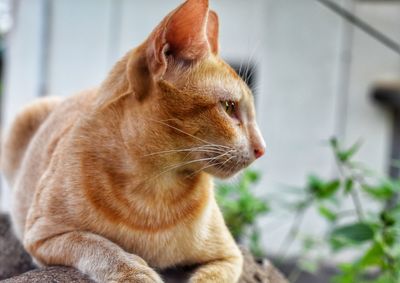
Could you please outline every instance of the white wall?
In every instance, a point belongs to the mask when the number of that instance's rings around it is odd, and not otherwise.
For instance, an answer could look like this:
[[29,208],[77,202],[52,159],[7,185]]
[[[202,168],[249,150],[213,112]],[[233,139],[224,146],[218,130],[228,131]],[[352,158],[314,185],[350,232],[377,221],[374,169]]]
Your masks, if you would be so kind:
[[[257,66],[257,103],[259,122],[268,144],[267,155],[255,165],[263,171],[263,180],[257,190],[260,195],[273,191],[279,193],[282,184],[300,186],[304,184],[305,176],[312,171],[328,176],[335,174],[332,157],[327,147],[322,145],[333,135],[340,135],[348,144],[360,138],[364,140],[364,146],[358,157],[376,170],[382,172],[387,168],[390,140],[390,115],[369,100],[368,91],[372,82],[383,74],[400,75],[400,61],[399,57],[316,2],[311,0],[211,0],[211,5],[220,15],[222,56],[232,62],[255,62]],[[163,17],[181,1],[177,0],[84,0],[21,0],[16,27],[10,36],[7,63],[6,91],[3,115],[7,126],[17,110],[37,96],[43,89],[48,94],[69,95],[74,92],[100,83],[115,60],[131,48],[140,43]],[[386,2],[378,4],[358,2],[355,7],[356,13],[400,42],[400,5],[395,2]],[[275,252],[289,223],[287,219],[269,217],[262,222],[266,246]],[[305,222],[305,228],[310,231],[319,230],[324,226],[316,224],[315,215],[310,214]],[[8,190],[3,189],[2,208],[6,208],[9,202]],[[43,13],[46,3],[50,3],[51,15],[47,18]],[[282,228],[272,231],[273,223],[279,223]],[[351,0],[342,0],[349,7],[353,7]],[[46,30],[46,19],[52,24]],[[48,53],[42,54],[43,48],[47,48]]]
[[[258,192],[267,191],[276,194],[285,186],[300,187],[305,184],[306,177],[311,171],[323,176],[336,176],[336,167],[326,141],[333,135],[341,137],[348,146],[360,139],[364,144],[356,158],[378,172],[385,172],[388,166],[391,140],[391,113],[377,106],[370,98],[370,90],[374,82],[388,73],[391,77],[400,77],[400,57],[363,32],[344,21],[324,7],[312,1],[271,1],[268,6],[267,19],[267,40],[265,46],[265,65],[267,72],[264,77],[266,86],[262,95],[261,105],[265,112],[261,113],[261,122],[269,147],[269,154],[259,162],[265,176]],[[345,5],[363,19],[400,42],[400,4],[395,2],[376,3],[343,1]],[[264,230],[263,239],[270,253],[277,251],[290,226],[296,220],[286,216],[266,217],[261,223]],[[314,211],[310,211],[305,218],[302,231],[303,235],[321,232],[326,227]]]

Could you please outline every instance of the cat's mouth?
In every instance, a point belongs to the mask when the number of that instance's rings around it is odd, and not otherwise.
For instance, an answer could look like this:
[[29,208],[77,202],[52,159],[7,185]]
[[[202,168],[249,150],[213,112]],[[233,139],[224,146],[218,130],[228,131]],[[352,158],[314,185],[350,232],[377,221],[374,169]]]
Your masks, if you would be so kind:
[[236,174],[241,170],[248,166],[251,162],[245,158],[238,156],[234,154],[229,155],[225,156],[214,159],[212,162],[208,162],[208,165],[204,168],[204,172],[208,173],[216,177],[221,178],[227,178],[231,177]]

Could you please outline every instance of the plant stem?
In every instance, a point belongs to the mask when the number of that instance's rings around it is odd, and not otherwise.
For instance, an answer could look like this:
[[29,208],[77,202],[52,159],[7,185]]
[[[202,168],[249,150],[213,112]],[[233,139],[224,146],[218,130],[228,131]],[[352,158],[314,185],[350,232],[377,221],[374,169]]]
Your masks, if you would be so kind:
[[293,242],[298,235],[300,231],[300,228],[304,219],[305,214],[308,207],[307,207],[298,211],[296,214],[291,227],[281,244],[278,250],[278,254],[281,255],[281,259],[283,262],[286,258],[288,252]]
[[290,272],[288,280],[291,283],[296,283],[300,277],[300,276],[302,272],[302,271],[296,264],[296,267]]
[[[363,209],[362,206],[358,193],[354,188],[350,193],[352,201],[354,205],[359,221],[363,221],[364,217]],[[342,163],[337,157],[337,155],[335,155],[335,159],[337,167],[342,179],[344,180],[348,179],[348,177],[345,170],[346,168],[346,163]],[[356,175],[354,175],[352,171],[349,175],[352,180],[358,183],[358,184],[361,188],[364,184],[363,179],[359,179]],[[348,170],[351,171],[353,167],[349,167]]]
[[364,218],[362,205],[358,194],[357,191],[353,190],[351,192],[351,197],[356,210],[357,216],[360,222],[363,221]]

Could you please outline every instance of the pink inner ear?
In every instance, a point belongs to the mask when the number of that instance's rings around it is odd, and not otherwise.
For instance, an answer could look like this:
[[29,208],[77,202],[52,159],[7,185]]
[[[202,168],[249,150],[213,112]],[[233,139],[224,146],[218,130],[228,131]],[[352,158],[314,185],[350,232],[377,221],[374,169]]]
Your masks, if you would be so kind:
[[186,61],[196,61],[205,57],[209,52],[218,53],[218,17],[215,12],[209,11],[208,4],[208,0],[188,0],[172,12],[160,23],[147,40],[146,45],[146,53],[150,72],[156,77],[161,77],[167,69],[167,59],[166,54],[172,55],[175,59]]
[[213,54],[218,54],[219,50],[219,45],[218,41],[219,33],[219,23],[218,16],[214,11],[210,10],[209,13],[208,17],[207,30],[207,35],[210,47]]
[[167,24],[166,37],[165,39],[169,46],[169,51],[174,55],[186,60],[195,60],[204,56],[209,50],[207,36],[208,32],[205,32],[209,29],[206,27],[209,10],[208,9],[208,0],[188,0],[172,14]]

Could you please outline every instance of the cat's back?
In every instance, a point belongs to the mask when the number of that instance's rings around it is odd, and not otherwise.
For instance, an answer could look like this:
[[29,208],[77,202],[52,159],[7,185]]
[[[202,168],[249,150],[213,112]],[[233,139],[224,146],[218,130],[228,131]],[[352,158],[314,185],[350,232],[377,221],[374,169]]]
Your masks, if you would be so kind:
[[28,106],[17,116],[3,145],[2,167],[8,182],[12,190],[13,203],[12,208],[12,215],[17,233],[21,236],[25,222],[26,216],[33,199],[34,194],[39,180],[49,165],[53,154],[59,143],[62,139],[66,137],[72,128],[79,120],[80,116],[87,112],[93,103],[94,97],[96,90],[90,90],[65,99],[55,98],[46,98],[40,99]]

